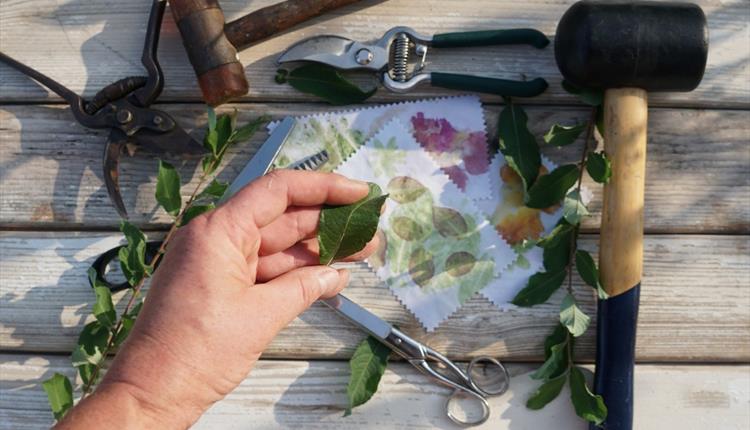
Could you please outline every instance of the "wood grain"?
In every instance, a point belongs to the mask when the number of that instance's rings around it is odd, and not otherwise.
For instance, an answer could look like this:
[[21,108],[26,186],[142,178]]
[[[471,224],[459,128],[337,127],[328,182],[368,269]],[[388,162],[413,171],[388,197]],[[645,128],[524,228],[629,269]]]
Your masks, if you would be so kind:
[[[641,361],[718,361],[733,362],[750,360],[750,289],[746,288],[750,279],[750,250],[747,236],[647,236],[645,247],[645,265],[638,332],[637,358]],[[70,352],[90,312],[92,294],[85,275],[88,266],[98,254],[119,242],[119,236],[102,233],[57,233],[8,232],[0,234],[0,269],[2,288],[0,299],[0,350],[13,351]],[[501,312],[484,298],[478,296],[471,299],[433,333],[425,333],[413,317],[365,265],[352,265],[353,276],[346,293],[351,299],[435,348],[457,358],[488,354],[512,360],[535,360],[540,359],[541,343],[558,319],[560,292],[546,304],[524,309]],[[317,303],[281,333],[266,352],[266,357],[305,359],[349,357],[364,335],[329,309]],[[595,315],[593,290],[576,282],[576,295],[589,315]],[[580,359],[593,360],[595,330],[591,330],[577,343]],[[596,250],[597,236],[586,236],[581,245],[583,249]]]
[[[259,362],[245,381],[227,397],[209,410],[196,425],[195,429],[236,428],[270,429],[275,428],[336,429],[410,429],[455,428],[443,415],[443,404],[449,391],[436,385],[406,363],[391,363],[383,378],[379,390],[367,404],[355,410],[351,417],[342,418],[342,410],[346,404],[346,383],[349,371],[347,363],[326,361],[263,361]],[[664,429],[664,418],[668,414],[671,428],[683,430],[702,430],[712,426],[726,430],[745,429],[750,416],[750,365],[728,365],[720,366],[638,365],[635,371],[635,424],[639,430]],[[45,395],[40,386],[40,382],[57,372],[73,377],[68,357],[36,355],[0,355],[0,429],[18,430],[47,428],[52,422]],[[487,424],[476,429],[527,430],[538,429],[583,430],[588,427],[573,413],[567,388],[541,411],[529,411],[523,403],[538,384],[527,376],[531,365],[517,364],[509,366],[512,375],[510,390],[502,396],[490,399],[492,414]]]
[[[63,2],[52,0],[1,0],[0,5],[0,50],[45,73],[76,91],[89,96],[118,78],[144,73],[139,61],[150,0],[74,0]],[[245,101],[301,101],[310,99],[286,85],[277,85],[273,80],[277,67],[274,61],[285,48],[303,38],[320,34],[336,34],[360,41],[377,39],[389,28],[399,25],[410,26],[422,33],[531,27],[553,36],[559,19],[574,0],[536,0],[521,2],[510,0],[425,0],[416,5],[408,0],[368,0],[333,11],[273,38],[248,48],[239,54],[251,86]],[[692,93],[655,93],[651,102],[655,106],[726,107],[747,108],[750,104],[750,10],[744,0],[698,0],[708,18],[710,46],[707,70],[702,84]],[[562,88],[551,45],[543,50],[517,46],[430,50],[428,70],[524,80],[539,76],[549,80],[550,88],[544,95],[533,99],[533,103],[576,103]],[[194,72],[188,61],[171,14],[166,14],[158,55],[167,77],[162,101],[200,101],[200,94]],[[60,100],[45,89],[6,67],[0,67],[0,102],[19,102]],[[274,3],[278,0],[225,0],[221,3],[228,21]],[[429,87],[421,87],[405,95],[397,95],[381,89],[373,100],[399,100],[446,93]],[[496,96],[485,96],[484,101],[499,101]]]
[[[647,232],[694,233],[750,233],[750,176],[746,173],[750,160],[750,113],[742,111],[651,109],[650,113],[645,222]],[[106,133],[89,130],[78,125],[68,110],[59,106],[5,106],[0,109],[0,227],[32,229],[115,229],[119,222],[119,217],[110,203],[102,181],[101,160]],[[133,222],[149,228],[163,228],[170,218],[157,208],[154,197],[156,164],[155,155],[143,152],[122,159],[120,180],[124,201]],[[539,140],[553,123],[571,124],[588,119],[587,111],[573,108],[528,108],[532,130]],[[277,119],[284,115],[305,115],[333,109],[311,104],[246,104],[226,107],[240,109],[240,122],[265,113]],[[227,164],[219,176],[224,181],[232,180],[267,135],[260,131],[249,143],[228,154]],[[204,108],[194,105],[162,105],[199,138],[206,121]],[[560,149],[544,146],[545,154],[558,163],[578,162],[581,144]],[[601,205],[601,186],[587,179],[585,184],[595,193],[590,208],[595,216],[586,220],[584,226],[589,232],[598,228]],[[167,158],[177,164],[184,181],[193,178],[183,189],[187,195],[197,183],[196,162]],[[496,124],[500,106],[486,106],[486,118],[491,142],[496,142]]]

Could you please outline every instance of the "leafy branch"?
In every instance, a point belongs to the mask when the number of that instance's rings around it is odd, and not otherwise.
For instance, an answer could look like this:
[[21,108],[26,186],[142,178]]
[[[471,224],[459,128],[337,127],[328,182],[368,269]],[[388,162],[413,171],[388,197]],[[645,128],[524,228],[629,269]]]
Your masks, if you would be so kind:
[[526,127],[526,114],[510,100],[500,117],[500,148],[508,163],[524,180],[526,206],[541,209],[562,204],[562,217],[551,232],[536,243],[543,249],[543,270],[531,276],[526,286],[513,298],[513,303],[524,308],[546,302],[567,281],[566,293],[560,305],[559,323],[544,342],[545,362],[530,376],[543,382],[527,401],[527,407],[534,410],[542,408],[559,395],[566,382],[570,384],[572,402],[576,412],[582,418],[599,426],[606,418],[607,409],[601,396],[593,394],[586,382],[582,369],[574,364],[574,341],[588,330],[591,318],[580,309],[573,293],[573,277],[574,267],[580,277],[595,290],[599,298],[603,300],[609,297],[600,282],[597,266],[588,251],[577,248],[581,221],[589,214],[581,194],[584,169],[595,182],[606,183],[611,175],[609,160],[603,152],[595,152],[591,146],[595,128],[602,129],[600,121],[602,96],[598,93],[574,87],[566,82],[563,87],[591,106],[591,113],[587,122],[570,126],[554,125],[544,137],[545,143],[560,147],[572,144],[586,131],[580,162],[561,166],[549,173],[541,175],[532,168],[541,164],[537,142]]
[[[142,289],[158,265],[176,231],[197,216],[215,208],[215,203],[226,191],[228,184],[216,180],[212,175],[220,165],[227,150],[234,144],[248,140],[268,118],[260,117],[241,127],[236,128],[236,112],[217,116],[211,107],[208,112],[208,125],[203,143],[208,152],[202,161],[202,171],[198,183],[183,206],[180,177],[173,165],[159,160],[155,197],[157,202],[172,218],[173,222],[157,250],[150,254],[145,234],[127,221],[121,221],[120,229],[127,241],[127,245],[120,247],[118,254],[121,269],[129,285],[129,298],[123,311],[118,318],[109,287],[98,276],[93,267],[88,270],[89,281],[94,291],[95,301],[91,309],[95,320],[85,325],[79,336],[77,345],[71,355],[72,365],[76,368],[81,379],[81,400],[91,393],[101,378],[101,372],[108,355],[116,350],[128,337],[143,304]],[[60,420],[74,404],[73,397],[73,384],[66,376],[57,373],[43,383],[55,419]]]

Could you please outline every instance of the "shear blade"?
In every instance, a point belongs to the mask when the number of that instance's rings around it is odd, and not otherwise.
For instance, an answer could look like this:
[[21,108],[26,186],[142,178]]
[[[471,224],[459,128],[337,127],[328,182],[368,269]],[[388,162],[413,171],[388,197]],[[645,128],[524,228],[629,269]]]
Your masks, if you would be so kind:
[[124,149],[127,141],[114,129],[105,147],[103,168],[104,180],[111,201],[115,207],[118,213],[122,218],[127,219],[128,215],[124,205],[120,191],[119,182],[119,158]]
[[[344,37],[333,35],[324,35],[301,40],[288,48],[277,60],[278,64],[297,62],[314,62],[328,65],[343,70],[363,69],[377,71],[387,66],[387,52],[381,47],[363,44]],[[366,64],[358,63],[356,59],[357,52],[362,49],[366,49],[372,53],[372,59]]]

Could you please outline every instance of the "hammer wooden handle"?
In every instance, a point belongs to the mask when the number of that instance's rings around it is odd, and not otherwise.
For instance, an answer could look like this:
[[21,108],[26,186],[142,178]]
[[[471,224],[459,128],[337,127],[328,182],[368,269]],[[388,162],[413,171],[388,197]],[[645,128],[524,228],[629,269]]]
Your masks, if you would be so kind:
[[633,380],[636,332],[643,256],[643,220],[647,130],[647,95],[645,90],[628,88],[606,90],[604,105],[604,148],[612,164],[612,175],[608,184],[604,186],[603,209],[599,252],[601,281],[611,298],[598,302],[595,392],[603,396],[608,412],[605,428],[613,430],[632,430],[633,400]]
[[328,11],[359,1],[360,0],[287,0],[255,11],[234,21],[227,23],[224,30],[227,38],[239,51],[245,49],[253,43],[290,28],[311,18],[322,14]]

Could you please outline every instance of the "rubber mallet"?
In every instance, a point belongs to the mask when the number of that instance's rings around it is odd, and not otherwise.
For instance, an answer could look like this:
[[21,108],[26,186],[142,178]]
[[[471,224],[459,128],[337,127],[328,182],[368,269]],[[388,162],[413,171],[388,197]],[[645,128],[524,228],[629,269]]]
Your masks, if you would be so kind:
[[647,93],[651,91],[690,91],[697,87],[703,76],[707,59],[708,35],[705,15],[698,5],[683,3],[649,2],[582,1],[573,5],[563,16],[557,28],[555,40],[555,56],[559,69],[566,80],[579,87],[604,90],[604,150],[611,161],[612,177],[604,188],[599,253],[600,279],[610,298],[598,302],[596,371],[594,386],[595,392],[602,395],[608,408],[608,417],[604,427],[610,430],[631,429],[633,410],[633,378],[636,330],[643,256],[644,185],[646,165]]

